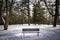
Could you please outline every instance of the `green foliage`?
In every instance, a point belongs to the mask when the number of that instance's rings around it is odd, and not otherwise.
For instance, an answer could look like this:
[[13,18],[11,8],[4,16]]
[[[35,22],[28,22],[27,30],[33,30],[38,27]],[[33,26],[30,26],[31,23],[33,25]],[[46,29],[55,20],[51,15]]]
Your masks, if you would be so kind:
[[11,16],[10,23],[11,24],[22,24],[27,22],[25,17],[22,17],[21,15],[19,16]]
[[[10,18],[12,18],[10,19],[10,23],[9,24],[24,24],[24,23],[28,23],[28,19],[30,21],[30,23],[35,23],[35,24],[47,24],[47,23],[52,23],[53,19],[51,18],[51,16],[47,19],[47,17],[44,16],[47,13],[44,12],[45,8],[41,8],[41,5],[39,4],[39,1],[37,3],[33,4],[33,13],[32,14],[33,16],[30,16],[30,14],[28,13],[28,10],[29,8],[28,8],[28,0],[22,0],[22,2],[17,2],[17,3],[13,4],[12,13],[11,15]],[[2,20],[0,19],[0,24],[3,24]],[[5,13],[5,12],[2,12],[2,13]],[[10,11],[8,10],[8,12]],[[5,11],[7,11],[5,10]],[[30,10],[29,10],[30,11]],[[29,19],[30,19],[30,20]]]
[[34,9],[33,12],[34,10],[33,17],[33,22],[40,24],[46,23],[47,20],[44,15],[45,13],[44,14],[44,10],[45,9],[41,8],[40,4],[36,3],[35,5],[34,3],[34,7],[33,5]]

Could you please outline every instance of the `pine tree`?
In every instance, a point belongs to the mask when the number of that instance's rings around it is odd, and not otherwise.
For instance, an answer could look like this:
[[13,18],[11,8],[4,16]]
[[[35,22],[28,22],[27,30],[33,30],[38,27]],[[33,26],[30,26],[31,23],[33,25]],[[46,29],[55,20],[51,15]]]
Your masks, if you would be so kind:
[[28,25],[30,25],[30,9],[29,4],[29,0],[22,0],[22,5],[24,9],[23,11],[27,10],[25,11],[27,11],[26,14],[28,15],[25,15],[29,18],[27,19],[28,21]]
[[33,11],[34,9],[33,13],[34,11],[33,16],[33,21],[36,25],[36,23],[41,24],[43,24],[44,23],[46,18],[44,17],[44,13],[45,14],[43,10],[45,9],[41,8],[39,1],[35,4],[34,3],[34,7]]

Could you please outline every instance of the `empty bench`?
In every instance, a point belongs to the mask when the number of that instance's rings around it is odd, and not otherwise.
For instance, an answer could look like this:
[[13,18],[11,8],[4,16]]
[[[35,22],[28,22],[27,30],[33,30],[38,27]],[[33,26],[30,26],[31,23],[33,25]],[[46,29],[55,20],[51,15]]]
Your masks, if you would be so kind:
[[39,28],[26,28],[22,29],[23,36],[25,33],[37,33],[38,37],[39,35],[39,30],[40,32]]

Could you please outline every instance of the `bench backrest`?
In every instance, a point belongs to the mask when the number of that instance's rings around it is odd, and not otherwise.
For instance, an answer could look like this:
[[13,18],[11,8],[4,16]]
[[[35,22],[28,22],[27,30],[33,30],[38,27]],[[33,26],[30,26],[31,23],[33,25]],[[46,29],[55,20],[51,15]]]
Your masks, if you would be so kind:
[[23,29],[21,30],[23,31],[39,31],[39,28],[25,28]]

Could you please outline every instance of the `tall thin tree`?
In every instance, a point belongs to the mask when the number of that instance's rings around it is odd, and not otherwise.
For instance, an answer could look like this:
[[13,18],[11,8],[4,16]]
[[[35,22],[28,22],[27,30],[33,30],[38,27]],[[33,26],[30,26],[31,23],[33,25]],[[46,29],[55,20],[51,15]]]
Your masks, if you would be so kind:
[[55,11],[54,22],[53,27],[56,27],[57,20],[59,12],[59,0],[56,0],[55,4],[56,8]]
[[28,7],[27,5],[28,9],[28,25],[30,25],[30,9],[29,4],[29,0],[27,0],[28,2]]

